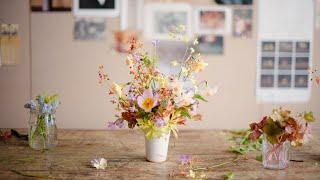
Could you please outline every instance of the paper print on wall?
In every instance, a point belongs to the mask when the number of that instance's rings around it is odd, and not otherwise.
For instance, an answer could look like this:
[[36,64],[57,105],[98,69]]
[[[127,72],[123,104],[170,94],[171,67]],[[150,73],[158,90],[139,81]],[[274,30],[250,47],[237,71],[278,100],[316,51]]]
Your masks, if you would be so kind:
[[200,35],[202,36],[198,36],[198,43],[199,41],[198,49],[200,53],[207,54],[218,54],[220,55],[224,53],[224,40],[222,36],[212,35]]
[[225,34],[230,32],[231,30],[231,11],[229,8],[219,7],[210,8],[206,7],[201,7],[203,8],[199,8],[196,10],[195,25],[195,29],[196,33],[201,34]]
[[252,9],[244,9],[240,8],[242,9],[234,9],[233,14],[233,36],[238,37],[242,37],[247,38],[252,37]]
[[213,0],[218,4],[223,4],[230,5],[228,4],[235,5],[251,5],[253,1],[254,0]]
[[103,18],[77,18],[75,19],[74,30],[74,39],[77,40],[105,40],[106,36],[106,20]]
[[170,38],[168,34],[172,31],[177,27],[181,26],[185,27],[185,32],[178,32],[182,36],[191,37],[191,8],[188,4],[182,3],[153,3],[145,5],[145,14],[144,33],[147,38],[152,39],[164,39],[169,40]]

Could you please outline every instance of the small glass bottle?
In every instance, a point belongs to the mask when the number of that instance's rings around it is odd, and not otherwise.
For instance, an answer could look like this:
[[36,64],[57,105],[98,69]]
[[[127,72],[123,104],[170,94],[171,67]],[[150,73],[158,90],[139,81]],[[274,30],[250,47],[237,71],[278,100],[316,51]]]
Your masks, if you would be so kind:
[[289,160],[289,156],[290,142],[288,141],[278,144],[271,144],[267,139],[265,135],[264,134],[263,143],[263,148],[262,152],[263,162],[263,167],[269,169],[285,169],[287,166],[288,168]]
[[33,112],[31,110],[30,114],[29,127],[28,136],[29,146],[34,149],[37,150],[41,150],[54,148],[58,143],[57,136],[57,129],[56,122],[54,114],[44,114]]

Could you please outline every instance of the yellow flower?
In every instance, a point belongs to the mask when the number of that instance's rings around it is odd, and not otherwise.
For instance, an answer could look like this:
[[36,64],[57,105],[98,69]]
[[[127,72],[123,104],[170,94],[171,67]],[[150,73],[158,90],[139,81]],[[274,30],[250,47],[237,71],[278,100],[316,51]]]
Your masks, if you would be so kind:
[[189,65],[192,67],[190,67],[192,71],[196,73],[199,72],[203,71],[206,66],[208,66],[208,63],[206,63],[202,60],[197,61],[199,62],[193,62]]
[[182,40],[186,43],[190,42],[189,41],[189,38],[185,36],[184,36]]
[[184,32],[186,29],[185,25],[179,25],[179,27],[180,31]]
[[175,59],[174,61],[171,61],[171,65],[175,67],[179,64],[178,63]]
[[115,83],[113,83],[111,87],[111,91],[110,89],[111,92],[117,94],[120,98],[122,95],[122,87],[119,85]]

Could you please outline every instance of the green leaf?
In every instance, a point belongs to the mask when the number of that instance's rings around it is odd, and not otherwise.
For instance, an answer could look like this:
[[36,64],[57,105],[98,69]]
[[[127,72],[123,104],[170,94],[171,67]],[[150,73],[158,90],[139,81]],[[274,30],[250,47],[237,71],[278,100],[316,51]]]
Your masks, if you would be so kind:
[[182,116],[186,117],[190,119],[192,118],[190,114],[189,114],[187,110],[181,110],[181,112],[180,112]]
[[256,160],[262,162],[262,155],[257,155],[255,158]]
[[201,100],[205,102],[208,102],[203,96],[199,94],[195,94],[194,97],[195,98]]
[[234,178],[234,173],[230,171],[231,172],[227,172],[224,176],[224,179],[227,180],[233,180]]
[[274,121],[270,118],[269,118],[266,123],[264,127],[262,128],[263,132],[267,135],[267,139],[271,144],[275,144],[279,143],[279,137],[283,134],[284,130],[281,126],[279,121]]
[[314,122],[315,120],[314,115],[313,117],[313,112],[311,111],[309,112],[305,112],[303,118],[308,122]]

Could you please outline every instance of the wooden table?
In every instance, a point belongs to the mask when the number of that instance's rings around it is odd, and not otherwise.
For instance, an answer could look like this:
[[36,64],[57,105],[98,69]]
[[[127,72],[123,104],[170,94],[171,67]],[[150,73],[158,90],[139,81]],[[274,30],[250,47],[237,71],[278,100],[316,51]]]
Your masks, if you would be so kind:
[[[169,176],[170,172],[178,167],[180,155],[188,154],[199,160],[197,164],[206,166],[232,160],[236,155],[226,151],[231,143],[227,140],[229,132],[225,131],[203,130],[189,130],[181,131],[178,139],[171,138],[170,142],[168,158],[167,162],[161,163],[152,163],[145,160],[144,138],[142,132],[135,130],[105,131],[71,130],[59,130],[59,145],[53,150],[43,152],[30,149],[25,141],[10,139],[6,144],[0,141],[0,179],[35,178],[81,179],[160,179],[183,178]],[[255,154],[249,154],[247,159],[243,159],[234,164],[229,164],[206,173],[209,179],[223,179],[223,175],[229,171],[233,171],[236,179],[320,179],[320,147],[319,130],[316,134],[311,143],[303,147],[292,151],[292,158],[304,160],[301,162],[290,162],[290,167],[284,170],[271,170],[263,169],[261,163],[254,159]],[[104,170],[97,170],[90,167],[90,161],[96,157],[105,157],[108,161],[108,168]]]

